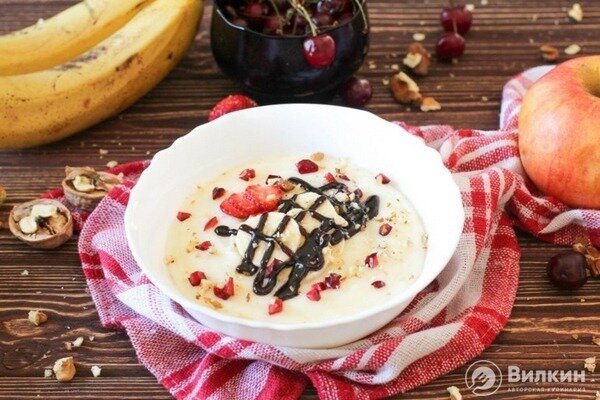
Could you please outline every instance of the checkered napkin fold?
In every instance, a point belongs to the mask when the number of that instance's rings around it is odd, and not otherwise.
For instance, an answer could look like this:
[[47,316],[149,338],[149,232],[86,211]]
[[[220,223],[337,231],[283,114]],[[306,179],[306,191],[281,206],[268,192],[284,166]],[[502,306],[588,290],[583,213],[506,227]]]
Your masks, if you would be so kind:
[[[441,274],[413,300],[409,307],[386,326],[368,337],[353,343],[332,349],[302,349],[281,347],[235,339],[206,328],[194,320],[177,304],[158,291],[141,272],[127,246],[123,219],[131,188],[149,161],[121,165],[111,171],[125,173],[126,182],[112,190],[90,216],[74,210],[76,223],[81,229],[79,250],[85,276],[103,325],[127,331],[140,360],[177,399],[297,399],[310,379],[322,399],[376,399],[407,391],[449,372],[481,353],[494,339],[508,319],[517,289],[520,252],[513,228],[514,224],[552,243],[571,244],[577,236],[587,236],[594,244],[600,244],[600,211],[575,210],[537,192],[523,176],[517,145],[517,116],[525,89],[548,69],[534,68],[511,79],[504,88],[499,131],[455,130],[449,126],[414,127],[399,123],[404,128],[438,151],[460,188],[466,215],[464,230],[454,256]],[[46,196],[62,198],[61,191],[53,191]]]

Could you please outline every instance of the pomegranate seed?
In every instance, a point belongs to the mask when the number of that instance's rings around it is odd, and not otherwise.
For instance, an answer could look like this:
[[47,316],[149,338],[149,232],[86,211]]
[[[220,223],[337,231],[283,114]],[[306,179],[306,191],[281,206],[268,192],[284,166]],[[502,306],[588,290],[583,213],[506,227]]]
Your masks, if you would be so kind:
[[325,283],[327,287],[332,289],[336,289],[340,287],[340,282],[341,276],[338,274],[334,273],[330,273],[329,276],[325,277]]
[[312,301],[318,301],[321,299],[320,290],[318,290],[313,284],[313,288],[310,291],[306,293],[307,298]]
[[325,176],[325,180],[329,183],[335,183],[336,181],[335,177],[330,173],[328,172]]
[[213,287],[213,292],[215,296],[220,298],[224,300],[226,300],[232,296],[233,296],[234,292],[234,285],[233,278],[229,277],[226,283],[223,287],[224,288],[220,288],[216,286]]
[[321,35],[307,38],[303,42],[304,58],[311,67],[319,69],[326,68],[334,61],[336,50],[336,44],[333,38],[327,34],[323,34]]
[[378,280],[371,283],[372,286],[378,289],[383,287],[386,286],[385,282],[380,280]]
[[239,174],[239,178],[245,181],[248,181],[256,177],[256,173],[254,169],[245,169]]
[[269,304],[268,309],[269,316],[280,312],[283,310],[283,301],[279,298],[275,298],[273,302],[274,303]]
[[378,266],[379,265],[378,256],[377,252],[373,253],[372,253],[366,257],[365,262],[366,265],[370,268],[374,268]]
[[191,285],[193,286],[197,286],[201,284],[202,279],[207,279],[206,274],[200,271],[194,271],[189,275],[188,279]]
[[177,219],[180,221],[184,221],[191,217],[191,214],[186,212],[178,212],[177,215]]
[[212,217],[212,218],[208,220],[204,227],[204,231],[206,231],[213,228],[218,224],[218,220],[217,217]]
[[265,276],[268,277],[271,275],[274,269],[280,262],[281,261],[276,258],[274,258],[266,267]]
[[213,244],[209,241],[205,241],[195,246],[195,248],[199,250],[204,251],[208,250],[212,245]]
[[224,188],[219,187],[215,187],[212,192],[212,199],[214,200],[219,198],[223,196],[225,193],[226,192]]
[[392,228],[391,224],[385,223],[379,227],[379,234],[382,236],[386,236],[391,232]]
[[305,159],[301,160],[296,164],[298,172],[301,174],[306,174],[310,173],[317,172],[319,168],[317,164],[312,161],[308,159]]
[[377,176],[376,174],[376,180],[381,184],[388,184],[390,181],[390,179],[385,175],[381,173],[380,172]]
[[316,282],[318,283],[314,283],[311,287],[311,290],[315,290],[322,291],[327,289],[327,285],[323,282]]

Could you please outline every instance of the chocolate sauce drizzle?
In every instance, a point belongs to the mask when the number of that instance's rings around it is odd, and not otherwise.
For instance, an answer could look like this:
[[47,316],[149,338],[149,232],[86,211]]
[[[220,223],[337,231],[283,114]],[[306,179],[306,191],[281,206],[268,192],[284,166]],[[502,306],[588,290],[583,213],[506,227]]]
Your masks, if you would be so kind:
[[[320,270],[324,264],[324,257],[323,250],[328,244],[335,245],[339,243],[344,239],[349,239],[357,233],[366,225],[367,221],[378,215],[379,209],[379,197],[375,195],[371,196],[363,203],[358,199],[354,199],[355,206],[340,201],[328,193],[332,191],[350,193],[347,186],[340,182],[333,182],[317,188],[299,178],[294,177],[287,179],[293,183],[299,185],[307,192],[317,193],[319,196],[309,208],[298,213],[294,218],[298,223],[301,233],[305,240],[302,246],[294,252],[279,240],[279,234],[284,232],[292,217],[286,215],[281,221],[272,235],[265,235],[262,231],[268,217],[267,212],[261,216],[255,229],[243,223],[238,229],[249,234],[251,239],[243,257],[241,264],[237,266],[236,272],[250,276],[256,275],[253,284],[253,291],[258,295],[266,295],[272,292],[276,285],[278,276],[285,268],[291,268],[288,280],[276,291],[275,296],[283,300],[290,299],[298,295],[298,290],[301,282],[310,271]],[[318,213],[316,209],[326,200],[330,201],[339,215],[348,222],[347,226],[339,226],[333,220]],[[291,259],[284,262],[277,262],[269,272],[268,264],[276,245]],[[294,195],[292,198],[282,201],[277,210],[282,213],[286,213],[294,208],[302,208],[296,201],[298,195]],[[300,224],[307,214],[320,222],[320,226],[309,233]],[[253,263],[254,255],[260,241],[268,244],[258,266]],[[238,230],[222,225],[214,229],[218,236],[231,236],[237,234]]]

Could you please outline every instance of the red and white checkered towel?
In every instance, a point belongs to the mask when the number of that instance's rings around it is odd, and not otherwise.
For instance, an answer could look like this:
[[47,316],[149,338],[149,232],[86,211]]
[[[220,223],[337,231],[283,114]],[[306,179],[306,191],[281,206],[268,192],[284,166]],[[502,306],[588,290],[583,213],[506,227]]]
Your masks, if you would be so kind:
[[[126,330],[141,361],[177,399],[297,399],[310,379],[322,399],[376,399],[407,391],[449,372],[481,353],[494,339],[508,319],[517,289],[520,252],[512,226],[514,221],[521,227],[546,240],[567,245],[577,236],[587,236],[596,244],[600,244],[600,211],[571,210],[556,200],[540,196],[522,176],[517,147],[517,114],[524,90],[545,70],[532,69],[510,80],[504,89],[500,131],[455,130],[449,126],[403,127],[439,151],[461,189],[466,215],[464,231],[456,252],[448,265],[435,281],[419,294],[405,311],[385,327],[365,339],[335,349],[305,349],[285,348],[234,339],[206,328],[188,316],[183,309],[158,291],[141,272],[128,249],[123,222],[130,189],[148,162],[139,162],[116,167],[112,172],[123,172],[128,179],[126,183],[114,189],[90,216],[76,212],[76,222],[80,225],[87,218],[80,235],[79,250],[84,272],[103,325]],[[61,191],[53,191],[46,196],[61,198]]]

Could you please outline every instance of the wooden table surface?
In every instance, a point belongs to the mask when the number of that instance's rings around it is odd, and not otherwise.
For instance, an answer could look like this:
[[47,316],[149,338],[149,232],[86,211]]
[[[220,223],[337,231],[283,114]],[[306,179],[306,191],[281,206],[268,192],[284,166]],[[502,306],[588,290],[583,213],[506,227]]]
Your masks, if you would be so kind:
[[[138,361],[126,335],[101,326],[81,271],[74,238],[58,250],[49,252],[33,250],[12,237],[7,229],[0,231],[0,399],[167,399],[171,396]],[[385,118],[402,120],[414,124],[448,123],[460,127],[497,128],[502,86],[508,78],[524,69],[541,63],[538,47],[545,42],[562,49],[573,42],[582,46],[582,54],[600,54],[600,0],[583,0],[584,20],[579,24],[567,20],[566,13],[571,1],[524,1],[490,0],[486,6],[475,1],[474,26],[467,36],[467,51],[458,64],[433,63],[430,75],[418,80],[422,91],[437,98],[444,107],[440,112],[428,113],[407,110],[393,101],[383,80],[391,74],[391,64],[401,64],[402,54],[416,32],[426,33],[425,45],[431,50],[441,30],[438,21],[441,1],[417,1],[369,0],[372,29],[371,49],[361,74],[370,79],[374,87],[374,96],[367,109]],[[3,221],[13,205],[36,197],[40,193],[59,184],[65,165],[88,165],[101,168],[110,160],[123,162],[147,158],[196,126],[205,122],[209,109],[222,97],[236,91],[236,86],[217,69],[210,52],[208,29],[212,6],[206,7],[200,32],[189,54],[167,78],[135,105],[116,117],[72,138],[50,146],[13,153],[0,153],[0,182],[8,190],[8,201],[0,210]],[[493,361],[505,372],[510,364],[524,369],[581,371],[584,358],[600,354],[600,347],[592,343],[592,336],[600,336],[600,281],[591,281],[578,293],[562,293],[553,288],[545,278],[545,263],[559,249],[520,232],[522,251],[520,284],[511,318],[504,330],[480,358]],[[76,1],[56,0],[0,0],[0,32],[8,32],[52,15]],[[553,398],[594,399],[596,390],[600,390],[600,378],[588,375],[585,383],[542,383],[529,385],[550,390],[557,386],[558,391],[545,393],[508,392],[528,385],[506,383],[492,398],[533,399]],[[408,399],[447,399],[446,386],[457,385],[465,395],[465,366],[401,397]],[[72,383],[64,384],[43,377],[44,369],[66,354],[75,356],[80,371]],[[26,319],[30,309],[42,309],[49,315],[49,323],[35,328]],[[65,350],[63,342],[92,335],[96,338],[71,352]],[[92,379],[89,366],[103,365],[102,377]],[[304,395],[307,399],[317,397],[314,388],[308,387]],[[586,391],[567,393],[559,390],[578,388]],[[100,156],[100,149],[108,150],[108,155]]]

